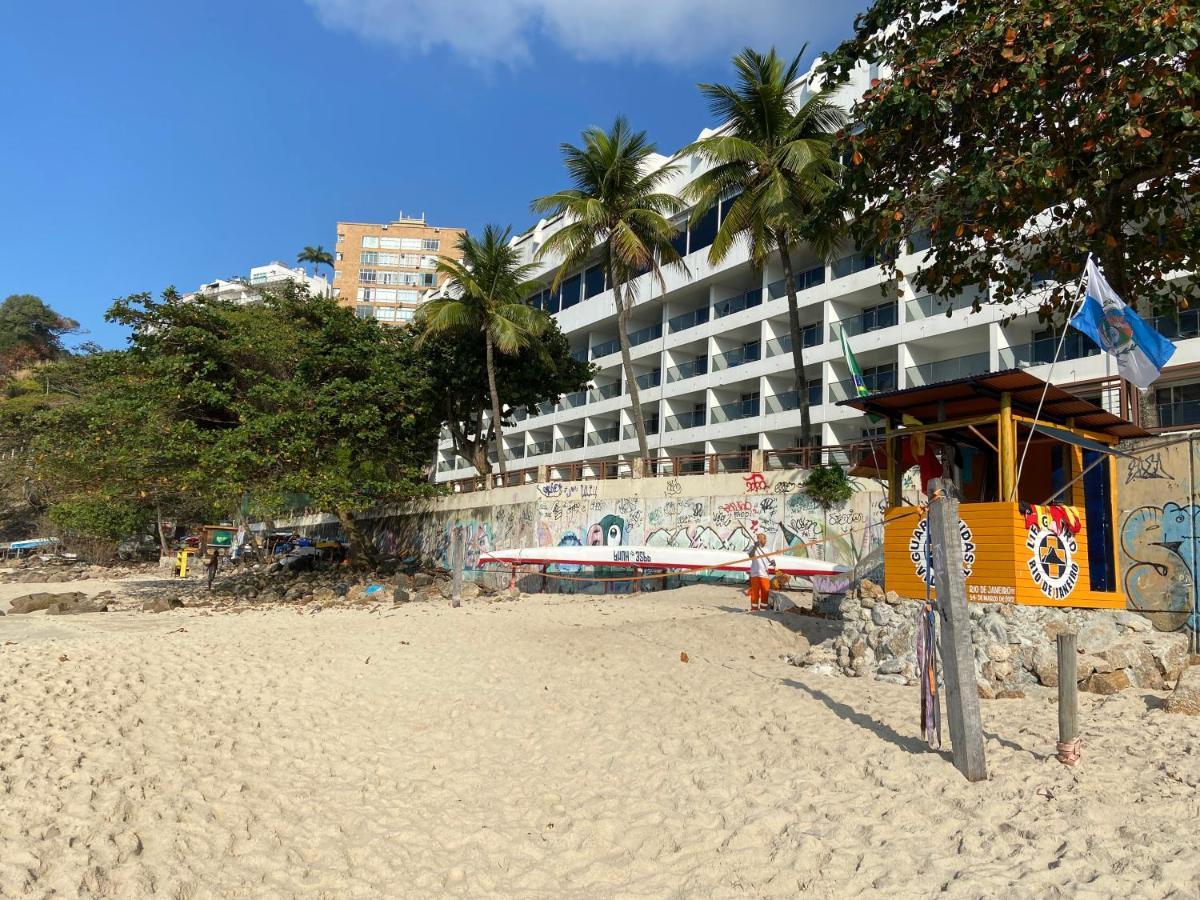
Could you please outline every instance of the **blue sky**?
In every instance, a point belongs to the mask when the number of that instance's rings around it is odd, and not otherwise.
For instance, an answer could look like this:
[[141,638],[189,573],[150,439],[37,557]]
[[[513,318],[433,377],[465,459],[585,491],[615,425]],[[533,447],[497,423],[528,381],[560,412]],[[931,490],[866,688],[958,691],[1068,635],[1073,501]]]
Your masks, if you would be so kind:
[[123,344],[123,331],[102,321],[113,297],[175,285],[184,291],[277,258],[290,262],[306,243],[333,248],[336,220],[388,221],[401,211],[426,214],[432,224],[477,228],[490,220],[522,229],[532,222],[528,200],[563,185],[558,144],[622,112],[670,152],[712,122],[694,84],[729,78],[728,57],[745,43],[795,52],[807,40],[811,55],[848,35],[858,3],[836,5],[810,0],[653,0],[207,0],[203,3],[121,0],[107,4],[69,0],[60,4],[12,3],[0,29],[0,91],[5,127],[0,146],[0,295],[34,293],[81,322],[88,338],[109,347]]

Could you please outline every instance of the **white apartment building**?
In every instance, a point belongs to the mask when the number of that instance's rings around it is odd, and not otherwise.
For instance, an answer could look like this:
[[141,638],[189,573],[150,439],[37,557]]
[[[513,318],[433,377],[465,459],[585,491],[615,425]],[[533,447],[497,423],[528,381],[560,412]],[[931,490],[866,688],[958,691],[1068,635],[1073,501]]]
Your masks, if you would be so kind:
[[312,296],[331,296],[331,286],[329,280],[323,275],[311,276],[301,267],[291,268],[278,261],[250,269],[249,278],[219,279],[200,286],[195,292],[185,295],[182,299],[189,300],[200,294],[214,296],[221,300],[242,304],[253,302],[259,299],[259,291],[290,282],[307,287]]
[[[800,426],[782,268],[777,262],[756,273],[743,246],[714,268],[706,257],[724,210],[714,208],[695,227],[681,229],[676,241],[688,271],[667,268],[665,292],[644,275],[638,279],[629,337],[653,459],[670,457],[678,462],[654,465],[657,471],[716,471],[743,468],[751,450],[763,450],[767,466],[788,464],[788,451],[800,445]],[[1090,340],[1070,328],[1051,372],[1059,336],[1037,320],[1037,297],[1009,306],[988,305],[986,284],[950,301],[918,292],[909,281],[927,247],[919,234],[898,263],[898,279],[889,282],[874,259],[849,247],[828,261],[801,245],[794,254],[814,438],[833,450],[830,456],[844,462],[854,457],[850,447],[883,430],[860,412],[837,404],[855,394],[839,341],[843,331],[872,392],[898,389],[1020,367],[1127,416],[1131,413],[1111,357],[1099,353]],[[511,478],[533,480],[541,466],[546,479],[628,475],[639,453],[619,351],[615,304],[600,267],[566,277],[557,291],[545,290],[532,301],[554,315],[579,359],[588,359],[599,368],[590,387],[535,410],[515,410],[516,425],[505,430],[503,450]],[[1179,346],[1171,366],[1154,388],[1158,423],[1167,428],[1200,423],[1200,312],[1187,309],[1176,319],[1153,323]],[[436,480],[467,479],[477,474],[442,440]],[[527,262],[561,220],[544,220],[515,240]],[[701,160],[683,156],[671,189],[677,191],[701,170]],[[860,96],[875,73],[864,66],[842,97]],[[549,260],[545,270],[548,283],[557,267]]]

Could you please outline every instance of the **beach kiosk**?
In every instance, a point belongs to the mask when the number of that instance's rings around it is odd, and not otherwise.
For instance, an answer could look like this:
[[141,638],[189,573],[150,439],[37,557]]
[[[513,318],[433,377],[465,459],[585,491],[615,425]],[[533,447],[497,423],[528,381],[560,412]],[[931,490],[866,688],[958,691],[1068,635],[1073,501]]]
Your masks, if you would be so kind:
[[850,474],[885,479],[888,486],[884,533],[885,586],[905,597],[922,598],[934,591],[928,551],[928,522],[921,505],[933,477],[953,482],[961,494],[959,530],[963,546],[964,571],[969,601],[1069,607],[1125,608],[1115,535],[1118,490],[1114,444],[1123,439],[1148,436],[1143,429],[1022,370],[1010,370],[849,399],[842,403],[877,417],[885,427],[883,440],[858,457]]

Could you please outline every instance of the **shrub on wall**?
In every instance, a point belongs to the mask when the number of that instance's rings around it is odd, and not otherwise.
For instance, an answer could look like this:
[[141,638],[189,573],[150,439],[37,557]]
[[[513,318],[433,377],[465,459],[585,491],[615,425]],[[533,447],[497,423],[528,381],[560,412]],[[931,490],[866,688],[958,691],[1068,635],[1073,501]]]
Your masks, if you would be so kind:
[[827,511],[832,508],[842,505],[849,501],[853,494],[853,489],[849,477],[840,465],[815,465],[810,471],[804,485],[804,491],[814,503],[822,509]]

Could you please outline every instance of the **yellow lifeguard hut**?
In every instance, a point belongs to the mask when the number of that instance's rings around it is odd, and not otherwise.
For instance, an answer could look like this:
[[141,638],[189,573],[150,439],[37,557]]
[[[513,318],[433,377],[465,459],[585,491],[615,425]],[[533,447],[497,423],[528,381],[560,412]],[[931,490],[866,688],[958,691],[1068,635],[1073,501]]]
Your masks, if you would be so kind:
[[927,480],[937,477],[954,482],[961,493],[960,526],[968,599],[977,602],[1100,608],[1124,608],[1114,524],[1117,520],[1116,442],[1149,434],[1143,429],[1024,371],[1009,370],[842,401],[887,423],[883,445],[861,456],[850,474],[887,479],[888,495],[884,533],[885,585],[903,596],[922,597],[934,588],[929,563],[927,522],[914,490],[904,489],[904,474],[916,466],[922,493]]

